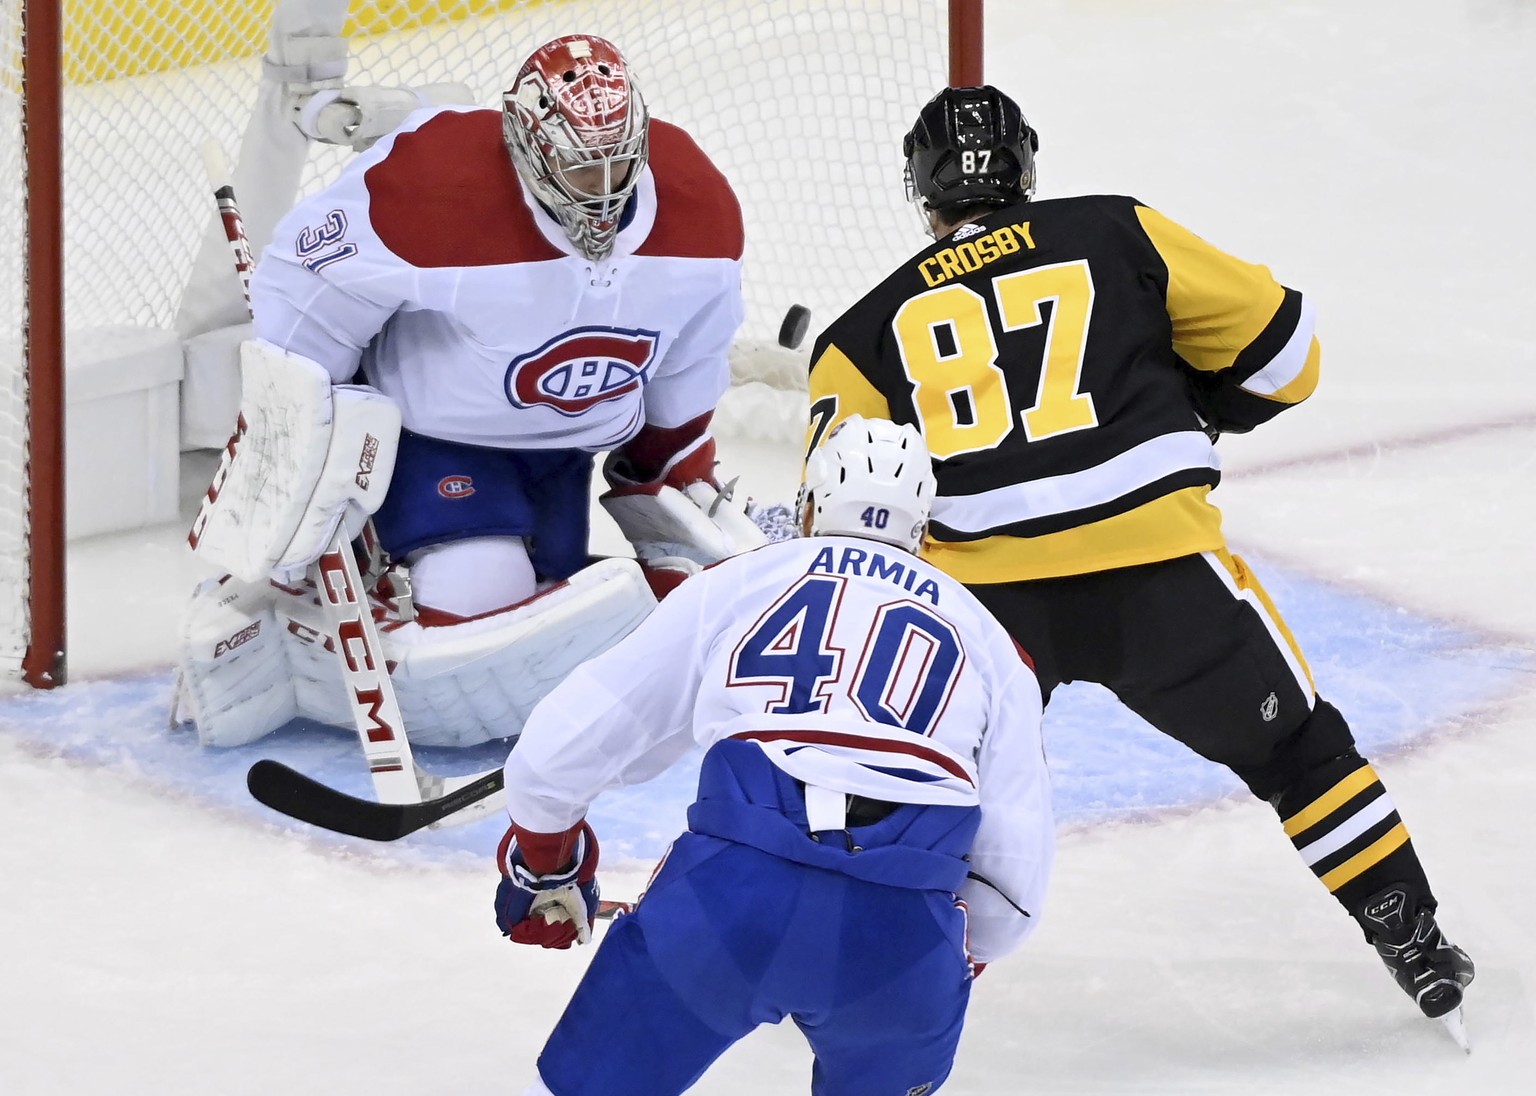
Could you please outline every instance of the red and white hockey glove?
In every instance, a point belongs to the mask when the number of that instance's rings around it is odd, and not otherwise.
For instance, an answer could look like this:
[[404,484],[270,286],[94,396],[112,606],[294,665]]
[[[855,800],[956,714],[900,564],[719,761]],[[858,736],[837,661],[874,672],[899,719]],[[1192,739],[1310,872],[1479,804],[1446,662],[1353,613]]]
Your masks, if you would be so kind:
[[498,862],[503,874],[495,898],[496,921],[501,932],[516,943],[559,949],[589,942],[599,903],[599,888],[595,877],[600,847],[590,826],[584,821],[568,830],[548,835],[525,830],[513,823],[498,847]]

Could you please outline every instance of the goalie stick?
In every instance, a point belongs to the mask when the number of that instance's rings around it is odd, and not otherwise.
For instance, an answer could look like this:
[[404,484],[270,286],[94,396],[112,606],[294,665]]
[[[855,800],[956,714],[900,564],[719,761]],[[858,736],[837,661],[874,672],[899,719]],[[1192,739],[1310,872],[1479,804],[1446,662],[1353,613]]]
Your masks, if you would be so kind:
[[[471,778],[443,778],[420,768],[413,757],[358,564],[340,523],[311,573],[340,659],[351,712],[375,791],[381,803],[409,804],[463,787]],[[251,252],[228,168],[217,142],[204,142],[201,152],[226,237],[231,246],[248,311],[250,307]]]

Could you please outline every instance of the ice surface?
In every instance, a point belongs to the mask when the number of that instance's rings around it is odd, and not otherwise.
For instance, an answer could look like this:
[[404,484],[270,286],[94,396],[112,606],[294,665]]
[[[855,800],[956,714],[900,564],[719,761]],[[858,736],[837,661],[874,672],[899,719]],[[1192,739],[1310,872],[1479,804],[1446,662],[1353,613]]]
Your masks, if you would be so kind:
[[[1267,809],[1134,727],[1077,754],[1072,730],[1115,715],[1088,689],[1051,714],[1066,825],[1050,905],[1034,940],[979,981],[950,1093],[1526,1093],[1536,1067],[1536,946],[1524,918],[1536,905],[1536,715],[1536,585],[1530,580],[1536,527],[1536,228],[1527,212],[1536,163],[1535,7],[1524,0],[1174,0],[1154,5],[1102,0],[995,1],[988,6],[988,77],[1018,97],[1041,134],[1041,194],[1129,192],[1316,298],[1325,353],[1323,387],[1310,403],[1251,435],[1221,442],[1229,476],[1218,494],[1234,545],[1254,560],[1308,653],[1323,693],[1337,699],[1372,752],[1437,886],[1445,928],[1479,963],[1467,1010],[1472,1056],[1415,1013],[1342,913],[1298,862]],[[157,777],[158,750],[188,749],[156,728],[181,600],[194,576],[172,528],[75,544],[70,563],[74,675],[102,680],[5,706],[0,741],[0,954],[0,1090],[8,1094],[519,1091],[586,957],[510,948],[490,926],[493,868],[464,844],[406,856],[289,830],[236,802],[206,804],[219,772],[189,793]],[[809,1056],[793,1029],[763,1029],[727,1054],[695,1091],[754,1096],[807,1091]],[[793,490],[793,456],[760,444],[726,443],[723,457],[757,498],[783,499]],[[641,858],[668,834],[635,823],[657,804],[643,799],[605,808]],[[141,748],[106,757],[111,727],[139,728]],[[632,866],[604,880],[611,895],[633,894],[645,876]],[[1157,806],[1171,787],[1181,805],[1102,820],[1104,810]],[[598,513],[599,538],[612,548],[616,534]]]

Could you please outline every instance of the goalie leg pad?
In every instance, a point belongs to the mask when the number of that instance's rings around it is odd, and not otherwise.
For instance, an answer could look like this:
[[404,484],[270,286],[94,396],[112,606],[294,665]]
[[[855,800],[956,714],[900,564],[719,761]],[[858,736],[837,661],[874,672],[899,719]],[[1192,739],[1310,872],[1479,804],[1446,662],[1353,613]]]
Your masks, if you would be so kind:
[[517,537],[475,537],[436,545],[412,553],[407,559],[413,598],[417,605],[461,617],[472,617],[496,611],[525,600],[537,592],[538,582],[524,541]]
[[240,421],[194,524],[189,542],[202,559],[252,584],[274,573],[290,582],[320,555],[340,522],[346,521],[351,536],[382,503],[392,475],[400,427],[400,412],[391,400],[374,390],[359,386],[333,386],[329,375],[319,364],[256,339],[242,343],[242,396]]
[[534,705],[578,665],[612,646],[636,627],[657,603],[638,565],[632,560],[606,559],[586,567],[567,580],[510,609],[453,625],[425,628],[413,622],[388,630],[383,639],[387,656],[397,662],[392,676],[410,742],[422,746],[467,746],[518,735]]
[[284,587],[265,581],[249,583],[227,576],[202,583],[195,592],[185,616],[176,695],[173,702],[173,722],[192,721],[204,747],[234,747],[251,743],[300,716],[335,726],[350,727],[353,718],[326,617],[312,586]]
[[205,581],[197,587],[184,619],[174,718],[194,721],[199,739],[206,746],[232,747],[254,742],[297,716],[295,689],[284,650],[283,635],[266,582],[252,585],[227,577]]
[[[424,627],[416,623],[385,625],[381,639],[409,740],[417,745],[458,747],[517,736],[534,705],[580,663],[602,652],[633,630],[657,602],[634,560],[601,560],[554,587],[506,610],[447,626]],[[299,716],[338,727],[350,727],[352,718],[332,637],[314,591],[225,578],[200,585],[186,617],[176,711],[195,723],[200,742],[215,747],[245,746]]]

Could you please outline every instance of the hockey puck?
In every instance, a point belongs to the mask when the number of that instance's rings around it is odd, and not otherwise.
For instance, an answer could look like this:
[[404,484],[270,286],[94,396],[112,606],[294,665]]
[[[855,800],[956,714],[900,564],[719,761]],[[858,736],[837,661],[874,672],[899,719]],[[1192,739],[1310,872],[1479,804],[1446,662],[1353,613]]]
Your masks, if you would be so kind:
[[809,329],[811,313],[807,307],[794,303],[788,309],[781,323],[778,335],[778,341],[781,346],[792,350],[800,347]]

